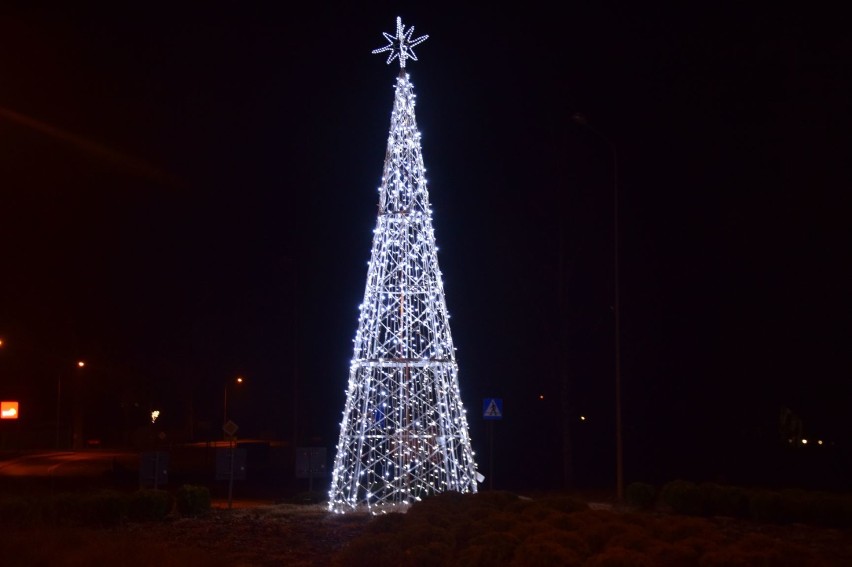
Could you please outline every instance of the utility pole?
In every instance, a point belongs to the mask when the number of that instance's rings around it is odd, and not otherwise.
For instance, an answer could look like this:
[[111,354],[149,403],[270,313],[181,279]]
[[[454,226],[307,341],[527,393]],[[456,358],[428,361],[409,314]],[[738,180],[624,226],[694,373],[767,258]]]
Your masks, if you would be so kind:
[[614,296],[613,300],[614,320],[615,378],[615,414],[616,436],[616,488],[617,502],[622,503],[624,495],[623,452],[621,387],[621,345],[620,322],[620,288],[619,255],[619,165],[617,148],[611,140],[596,128],[590,124],[584,115],[578,113],[571,116],[574,122],[583,126],[593,133],[607,144],[611,150],[613,174],[612,180],[613,204],[613,244]]

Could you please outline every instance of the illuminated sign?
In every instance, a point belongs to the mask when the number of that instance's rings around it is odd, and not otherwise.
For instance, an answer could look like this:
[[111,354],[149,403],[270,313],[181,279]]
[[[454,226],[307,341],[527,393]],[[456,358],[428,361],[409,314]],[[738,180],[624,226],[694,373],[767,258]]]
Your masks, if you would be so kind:
[[16,401],[2,401],[0,404],[0,419],[6,420],[9,419],[18,419],[18,413],[19,403]]

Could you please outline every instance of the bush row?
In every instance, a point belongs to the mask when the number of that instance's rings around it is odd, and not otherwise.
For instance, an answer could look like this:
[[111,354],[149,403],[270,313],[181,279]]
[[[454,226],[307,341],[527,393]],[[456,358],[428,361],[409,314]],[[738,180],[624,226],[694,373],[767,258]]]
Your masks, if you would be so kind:
[[25,526],[53,525],[58,526],[94,526],[105,527],[118,525],[125,521],[137,522],[162,521],[175,510],[182,516],[197,516],[209,510],[211,506],[209,488],[184,484],[174,495],[166,490],[142,489],[132,493],[109,490],[86,493],[61,493],[53,495],[21,495],[0,497],[0,525]]
[[695,516],[724,516],[753,519],[764,522],[777,523],[804,523],[832,527],[852,527],[852,494],[840,494],[816,491],[749,489],[712,483],[696,483],[677,479],[664,485],[658,491],[654,486],[644,483],[632,483],[625,488],[625,498],[628,504],[640,509],[649,509],[657,507],[666,507],[676,513]]

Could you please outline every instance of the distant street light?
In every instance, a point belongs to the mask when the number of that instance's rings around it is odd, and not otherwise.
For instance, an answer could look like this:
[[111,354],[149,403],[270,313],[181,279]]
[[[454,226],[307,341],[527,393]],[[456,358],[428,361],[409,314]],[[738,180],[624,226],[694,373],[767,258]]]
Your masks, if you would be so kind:
[[602,140],[609,146],[612,156],[613,178],[613,242],[614,290],[614,303],[615,379],[616,445],[616,477],[617,501],[622,503],[624,494],[623,461],[622,421],[621,400],[621,372],[620,339],[619,247],[619,201],[618,178],[618,153],[615,144],[606,136],[591,124],[583,114],[575,113],[572,117],[573,121],[589,130]]

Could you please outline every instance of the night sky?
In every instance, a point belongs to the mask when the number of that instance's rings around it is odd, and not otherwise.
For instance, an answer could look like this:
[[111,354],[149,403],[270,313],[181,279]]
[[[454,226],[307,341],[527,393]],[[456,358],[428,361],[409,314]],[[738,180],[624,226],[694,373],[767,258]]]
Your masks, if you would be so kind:
[[[179,431],[194,410],[196,438],[220,437],[224,383],[241,374],[247,382],[231,395],[231,414],[246,437],[263,435],[334,447],[369,254],[397,67],[375,54],[398,16],[430,39],[416,49],[419,60],[410,66],[461,386],[482,471],[488,474],[489,436],[480,415],[483,397],[503,397],[505,419],[493,427],[498,486],[545,487],[561,483],[563,416],[571,429],[574,483],[607,485],[614,477],[613,150],[618,158],[622,387],[626,478],[660,482],[677,477],[757,481],[777,472],[766,456],[779,444],[778,416],[785,407],[801,418],[805,437],[825,439],[830,456],[810,455],[821,479],[842,479],[850,467],[849,236],[851,41],[833,14],[802,13],[791,8],[663,8],[633,3],[582,3],[561,16],[534,4],[488,10],[393,2],[322,4],[298,7],[208,2],[193,9],[168,5],[0,8],[0,325],[0,398],[21,400],[27,428],[52,428],[57,377],[85,382],[93,435],[141,424],[148,409],[162,409],[162,428]],[[85,375],[75,377],[72,363],[85,358]],[[571,119],[582,112],[592,130]]]

